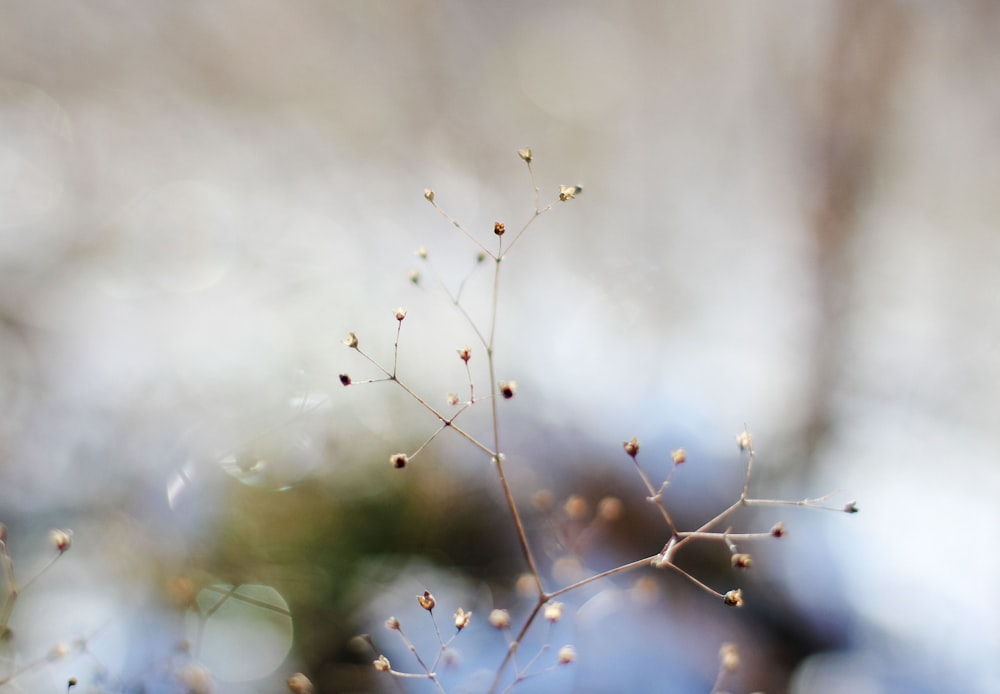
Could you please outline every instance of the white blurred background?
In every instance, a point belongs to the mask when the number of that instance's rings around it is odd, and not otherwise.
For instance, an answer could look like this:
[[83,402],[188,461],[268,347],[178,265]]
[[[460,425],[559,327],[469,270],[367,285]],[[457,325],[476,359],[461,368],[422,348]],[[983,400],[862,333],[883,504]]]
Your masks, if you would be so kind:
[[[420,474],[468,475],[489,465],[457,441],[432,446],[425,465],[385,478],[388,454],[417,445],[434,423],[388,385],[343,389],[337,374],[376,375],[340,342],[350,329],[379,358],[391,360],[396,305],[406,306],[400,374],[437,402],[463,384],[454,349],[474,338],[424,269],[419,287],[407,280],[420,245],[453,290],[472,266],[475,249],[422,199],[430,186],[440,206],[490,243],[497,219],[516,230],[533,212],[533,189],[517,150],[531,145],[544,203],[555,198],[560,184],[583,186],[583,194],[539,219],[504,266],[497,343],[498,377],[517,379],[521,390],[511,405],[509,467],[525,506],[540,485],[566,494],[617,479],[637,508],[643,497],[619,445],[637,435],[654,461],[683,445],[690,454],[675,487],[698,523],[733,499],[742,482],[734,436],[749,423],[759,456],[759,493],[802,498],[841,489],[835,503],[858,499],[860,515],[783,513],[790,540],[771,551],[755,597],[773,612],[726,614],[674,576],[662,581],[672,620],[622,620],[614,647],[578,627],[580,662],[536,686],[577,691],[708,691],[719,642],[737,640],[750,663],[781,662],[771,675],[748,668],[732,689],[809,692],[988,692],[997,686],[1000,624],[991,598],[1000,570],[993,539],[999,529],[1000,237],[1000,5],[988,2],[364,2],[0,2],[0,514],[20,580],[46,561],[48,528],[73,527],[75,545],[14,606],[0,679],[49,652],[53,644],[87,635],[90,655],[24,672],[8,685],[28,691],[77,676],[87,691],[194,691],[170,645],[183,630],[163,585],[280,585],[295,625],[294,645],[280,645],[271,672],[215,672],[218,691],[269,691],[297,668],[311,673],[321,691],[356,691],[380,685],[336,664],[346,637],[307,630],[345,575],[362,584],[373,555],[399,554],[365,530],[383,518],[328,510],[344,544],[364,535],[369,544],[325,561],[299,556],[308,530],[273,531],[257,513],[310,526],[309,508],[349,508],[390,485],[411,503],[457,503]],[[408,597],[437,580],[477,593],[490,579],[431,552],[401,591]],[[373,630],[395,608],[385,599],[339,616]],[[480,268],[465,290],[476,316],[489,301],[488,269]],[[672,675],[667,654],[690,647],[706,673],[680,658]],[[472,491],[499,503],[489,475]],[[770,653],[753,654],[763,629]]]

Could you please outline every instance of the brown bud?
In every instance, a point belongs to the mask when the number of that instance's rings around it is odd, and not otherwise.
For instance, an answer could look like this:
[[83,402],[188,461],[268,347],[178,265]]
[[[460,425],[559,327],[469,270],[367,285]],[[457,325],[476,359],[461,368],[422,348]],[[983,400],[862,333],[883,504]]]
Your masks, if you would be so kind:
[[350,376],[347,374],[339,374],[339,378],[342,385],[347,386],[351,385],[352,382]]
[[731,563],[734,568],[748,569],[752,564],[752,556],[747,553],[737,553],[732,555],[731,559]]
[[417,598],[418,602],[422,608],[428,611],[432,611],[436,604],[434,596],[425,590],[422,596],[418,595]]
[[743,597],[741,588],[728,591],[723,597],[724,604],[733,607],[743,607]]
[[505,228],[504,224],[498,221],[499,222],[495,222],[494,231],[495,235],[502,236],[505,232]]
[[637,439],[633,437],[630,441],[627,441],[623,443],[626,453],[630,456],[634,458],[636,457],[639,451],[639,443]]

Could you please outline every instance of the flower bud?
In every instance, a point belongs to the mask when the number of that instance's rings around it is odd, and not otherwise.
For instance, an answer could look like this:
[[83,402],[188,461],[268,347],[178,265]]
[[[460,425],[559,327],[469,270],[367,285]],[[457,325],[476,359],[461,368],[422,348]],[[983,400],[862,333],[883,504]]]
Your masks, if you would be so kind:
[[397,321],[402,322],[405,318],[407,314],[406,309],[400,307],[395,310],[394,315]]
[[429,188],[426,188],[423,193],[426,200],[433,203],[434,201],[435,195],[433,190]]
[[776,538],[780,538],[786,536],[787,532],[784,528],[783,523],[777,521],[771,530],[771,535]]
[[530,147],[526,147],[517,151],[519,156],[519,157],[527,163],[530,164],[532,160],[532,151]]
[[504,399],[512,399],[516,393],[517,387],[516,381],[500,381],[498,384],[500,392]]
[[57,529],[53,529],[49,534],[50,541],[60,553],[64,552],[70,548],[72,541],[72,531]]
[[400,630],[400,623],[398,619],[394,617],[391,617],[386,620],[385,625],[387,629],[392,630]]
[[460,400],[456,393],[448,393],[446,400],[449,405],[454,406],[458,404]]
[[852,514],[857,513],[859,510],[856,501],[852,500],[845,505],[843,509],[844,512]]
[[357,349],[359,342],[357,337],[354,332],[349,332],[348,336],[342,340],[342,343],[350,348]]
[[675,465],[680,465],[686,461],[686,451],[682,448],[672,450],[671,457]]
[[589,506],[586,500],[581,495],[571,495],[565,502],[563,508],[568,518],[575,521],[582,520],[586,517],[589,511]]
[[494,231],[495,235],[502,236],[505,232],[505,228],[504,224],[498,221],[499,222],[495,222]]
[[752,555],[745,553],[737,553],[732,555],[731,559],[731,563],[734,568],[749,569],[752,564]]
[[624,448],[627,454],[635,459],[639,451],[639,443],[637,439],[633,437],[630,441],[623,442]]
[[613,522],[619,520],[622,514],[623,506],[621,500],[616,497],[604,497],[599,503],[598,508],[598,514],[601,519],[606,522]]
[[465,612],[462,608],[458,608],[454,615],[454,621],[455,627],[459,630],[463,629],[470,623],[472,612]]
[[286,683],[288,690],[294,694],[311,694],[315,691],[312,682],[302,673],[295,673],[288,679]]
[[752,447],[752,439],[750,433],[745,430],[737,436],[737,441],[739,448],[741,451],[749,449]]
[[723,597],[724,604],[733,607],[743,607],[743,597],[741,588],[728,591]]
[[732,672],[738,669],[740,660],[738,649],[735,644],[726,642],[722,644],[719,651],[720,663],[721,668],[726,671]]
[[568,665],[575,661],[576,657],[575,649],[569,645],[564,646],[558,651],[557,658],[560,665]]
[[507,610],[499,609],[495,609],[490,612],[488,619],[491,626],[498,629],[507,629],[510,625],[510,615]]
[[582,187],[576,185],[567,187],[568,186],[560,185],[559,200],[564,202],[574,198],[578,194],[582,191]]
[[340,374],[339,379],[342,385],[346,386],[350,386],[352,382],[350,376],[347,374]]
[[387,657],[381,654],[377,660],[373,661],[373,665],[377,672],[388,672],[392,669],[389,661]]
[[408,456],[402,453],[398,453],[390,456],[390,463],[397,469],[401,469],[405,467],[408,462]]
[[462,361],[467,363],[471,357],[471,347],[465,346],[457,350],[459,356]]
[[436,604],[434,596],[425,590],[422,596],[418,595],[417,598],[418,602],[422,608],[428,611],[432,611]]
[[544,618],[553,623],[557,622],[561,619],[563,612],[563,603],[559,602],[550,602],[545,606],[544,613]]

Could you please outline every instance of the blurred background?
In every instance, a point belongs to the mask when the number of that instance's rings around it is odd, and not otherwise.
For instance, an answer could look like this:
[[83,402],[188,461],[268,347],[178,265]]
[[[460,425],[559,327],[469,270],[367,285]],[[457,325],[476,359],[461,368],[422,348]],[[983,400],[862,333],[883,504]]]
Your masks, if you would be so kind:
[[[476,248],[425,202],[422,191],[489,244],[495,220],[516,231],[533,215],[535,190],[517,150],[530,145],[543,206],[568,184],[584,193],[539,218],[504,263],[497,331],[497,378],[518,380],[518,396],[501,407],[506,464],[550,590],[577,576],[657,553],[667,537],[620,443],[638,436],[643,464],[657,483],[668,473],[672,448],[688,450],[667,498],[684,527],[695,527],[739,497],[745,465],[734,438],[748,425],[756,440],[754,495],[798,499],[834,492],[830,504],[858,501],[858,516],[787,508],[740,516],[735,527],[764,530],[783,520],[789,537],[754,547],[754,569],[735,575],[720,544],[685,549],[680,564],[719,591],[742,585],[747,606],[730,611],[675,573],[640,570],[565,596],[566,618],[534,628],[521,661],[549,643],[534,670],[546,669],[562,644],[574,644],[578,662],[521,683],[516,691],[710,691],[722,642],[736,643],[743,663],[722,685],[733,692],[994,692],[1000,636],[996,609],[1000,358],[1000,233],[1000,5],[989,2],[405,2],[0,2],[0,513],[17,582],[22,586],[56,554],[48,530],[73,529],[73,547],[18,596],[0,652],[0,678],[11,691],[63,691],[70,676],[90,692],[275,692],[299,669],[323,692],[400,690],[370,667],[378,651],[407,672],[418,665],[383,621],[393,614],[429,660],[438,641],[413,596],[431,590],[443,629],[458,606],[474,612],[441,674],[448,691],[483,691],[506,646],[484,619],[494,606],[522,619],[532,604],[514,588],[524,567],[490,462],[459,437],[439,436],[403,472],[390,469],[389,455],[418,448],[436,421],[391,383],[342,388],[338,374],[367,380],[379,372],[340,342],[350,330],[382,364],[392,363],[396,306],[407,307],[399,351],[399,376],[436,406],[468,386],[455,350],[469,343],[478,393],[489,389],[481,346],[439,285],[462,290],[469,312],[484,325],[491,295],[489,267],[475,267]],[[485,402],[461,416],[472,433],[490,435]],[[592,521],[602,497],[623,502],[615,521]]]

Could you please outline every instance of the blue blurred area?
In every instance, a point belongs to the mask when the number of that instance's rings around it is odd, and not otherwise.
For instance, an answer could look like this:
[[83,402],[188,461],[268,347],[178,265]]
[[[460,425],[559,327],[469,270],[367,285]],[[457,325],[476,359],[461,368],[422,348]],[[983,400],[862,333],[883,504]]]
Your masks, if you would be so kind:
[[[344,389],[340,373],[362,381],[380,373],[340,343],[349,330],[383,363],[392,362],[396,306],[408,308],[398,356],[401,378],[436,405],[468,386],[454,350],[476,339],[428,271],[462,292],[470,315],[485,316],[492,301],[489,268],[473,269],[477,250],[422,199],[429,187],[442,208],[492,245],[494,221],[515,230],[532,216],[534,191],[516,149],[530,144],[543,205],[565,185],[582,185],[582,194],[539,219],[503,265],[495,377],[519,382],[501,425],[512,485],[549,571],[561,556],[542,515],[532,511],[536,492],[621,497],[629,520],[583,558],[592,570],[659,552],[665,535],[620,444],[638,436],[652,476],[662,481],[672,448],[690,453],[671,486],[670,506],[694,528],[739,496],[744,468],[734,437],[748,424],[756,439],[755,495],[799,499],[834,492],[831,503],[859,502],[857,516],[792,509],[743,516],[754,529],[785,522],[789,537],[759,551],[742,612],[723,611],[678,576],[655,573],[656,600],[641,603],[635,574],[573,597],[571,618],[553,638],[574,642],[579,661],[519,685],[517,691],[710,691],[723,641],[739,645],[742,669],[727,689],[798,692],[989,692],[999,678],[1000,627],[987,606],[1000,566],[990,544],[1000,523],[998,289],[998,10],[988,3],[716,3],[338,3],[0,2],[0,520],[19,585],[50,560],[49,528],[74,528],[74,547],[18,597],[0,655],[0,681],[14,671],[21,690],[63,688],[71,675],[96,691],[272,691],[301,669],[324,691],[358,691],[381,685],[350,634],[369,630],[384,645],[383,621],[428,588],[453,605],[469,599],[478,620],[500,605],[519,610],[511,585],[523,568],[490,464],[468,443],[442,435],[403,476],[390,474],[388,456],[416,448],[436,423],[388,382]],[[202,674],[184,621],[192,590],[210,585],[268,585],[288,601],[297,636],[289,659],[263,680]],[[448,685],[475,690],[503,653],[481,623],[460,642],[463,664]],[[708,548],[687,558],[705,580],[726,582],[725,557]],[[486,407],[463,414],[463,427],[489,437]],[[479,350],[471,365],[481,394],[488,380]]]

